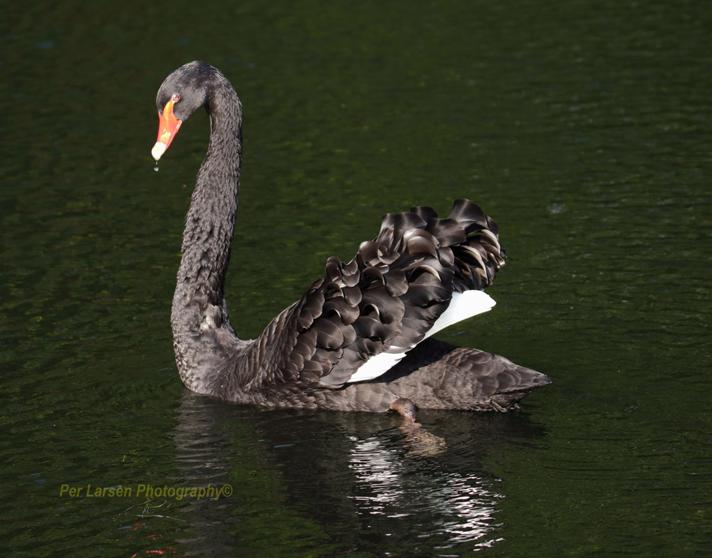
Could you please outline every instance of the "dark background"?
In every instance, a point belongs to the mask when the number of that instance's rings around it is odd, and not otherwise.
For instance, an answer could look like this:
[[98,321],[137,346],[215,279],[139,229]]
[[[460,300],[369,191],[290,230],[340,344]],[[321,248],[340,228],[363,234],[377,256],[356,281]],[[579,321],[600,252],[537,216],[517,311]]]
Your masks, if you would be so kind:
[[[0,523],[0,542],[13,555],[199,555],[401,556],[466,555],[477,549],[496,556],[571,555],[698,555],[709,547],[711,490],[710,334],[712,115],[712,11],[705,2],[181,2],[3,2],[0,96],[0,324],[2,500],[7,518]],[[175,372],[168,321],[184,213],[207,140],[207,118],[197,114],[184,127],[155,174],[149,152],[156,135],[155,91],[170,70],[195,58],[215,64],[232,80],[243,100],[245,153],[239,220],[226,292],[239,335],[250,338],[321,273],[327,255],[350,258],[360,241],[374,237],[383,214],[425,204],[445,213],[457,196],[475,198],[497,221],[510,259],[490,292],[499,304],[490,314],[449,329],[443,339],[497,352],[551,375],[555,384],[531,396],[519,414],[422,413],[425,429],[447,441],[446,452],[423,458],[390,417],[337,414],[271,413],[206,401],[185,393]],[[104,485],[232,483],[235,495],[219,501],[59,498],[61,483]]]

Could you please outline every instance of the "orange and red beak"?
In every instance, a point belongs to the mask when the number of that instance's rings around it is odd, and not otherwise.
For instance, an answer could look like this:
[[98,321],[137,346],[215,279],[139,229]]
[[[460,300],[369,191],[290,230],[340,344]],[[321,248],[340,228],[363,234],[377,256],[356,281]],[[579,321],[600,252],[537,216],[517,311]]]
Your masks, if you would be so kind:
[[174,95],[166,104],[161,114],[159,111],[159,124],[157,140],[151,151],[153,157],[157,162],[168,148],[175,137],[183,121],[176,118],[173,112],[174,103],[179,99]]

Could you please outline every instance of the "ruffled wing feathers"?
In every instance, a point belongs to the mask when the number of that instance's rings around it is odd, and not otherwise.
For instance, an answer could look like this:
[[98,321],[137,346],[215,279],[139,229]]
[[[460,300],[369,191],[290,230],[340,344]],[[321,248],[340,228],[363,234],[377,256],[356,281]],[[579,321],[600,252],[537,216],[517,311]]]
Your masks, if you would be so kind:
[[[366,363],[377,356],[385,363],[397,363],[405,352],[421,341],[451,303],[453,294],[474,290],[480,291],[490,285],[496,272],[504,263],[504,255],[499,243],[496,224],[475,204],[465,199],[459,199],[446,219],[439,219],[431,207],[417,207],[408,212],[385,215],[377,238],[362,243],[353,259],[346,264],[333,257],[327,259],[324,277],[314,283],[300,300],[275,319],[257,341],[267,350],[280,352],[267,359],[273,364],[264,376],[273,382],[296,381],[332,388],[341,387]],[[270,339],[260,339],[268,333]]]

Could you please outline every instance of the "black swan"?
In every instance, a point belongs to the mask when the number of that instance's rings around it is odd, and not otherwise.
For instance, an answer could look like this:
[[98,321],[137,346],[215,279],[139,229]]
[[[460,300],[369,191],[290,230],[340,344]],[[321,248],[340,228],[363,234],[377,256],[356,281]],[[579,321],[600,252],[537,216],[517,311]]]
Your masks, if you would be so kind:
[[393,410],[414,422],[416,408],[506,411],[517,407],[517,403],[530,389],[551,383],[547,375],[515,364],[501,356],[469,348],[454,348],[429,336],[454,323],[489,310],[495,303],[484,291],[505,261],[495,222],[470,200],[458,199],[447,218],[440,218],[427,206],[385,216],[376,239],[361,244],[355,257],[347,263],[328,257],[323,277],[312,284],[298,301],[284,309],[255,340],[239,340],[230,322],[223,290],[236,216],[241,164],[241,103],[231,83],[214,66],[196,61],[181,66],[165,79],[156,95],[160,130],[151,154],[157,162],[174,139],[182,122],[202,106],[209,115],[211,128],[208,152],[199,170],[184,228],[181,259],[172,306],[171,321],[177,366],[182,382],[192,391],[228,401],[270,407],[382,412]]

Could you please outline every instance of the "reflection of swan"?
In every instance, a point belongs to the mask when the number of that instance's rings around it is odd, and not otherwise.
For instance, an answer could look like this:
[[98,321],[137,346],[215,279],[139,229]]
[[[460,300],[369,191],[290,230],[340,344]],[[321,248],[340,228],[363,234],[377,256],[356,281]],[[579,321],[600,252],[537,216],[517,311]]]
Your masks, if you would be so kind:
[[[229,412],[216,402],[185,392],[177,412],[177,423],[173,437],[176,450],[175,461],[179,475],[174,481],[177,485],[188,486],[222,486],[233,483],[230,472],[234,465],[234,455],[231,430],[228,426],[231,417]],[[187,520],[180,539],[181,555],[195,555],[224,556],[231,555],[238,542],[235,536],[238,519],[232,511],[235,505],[231,497],[216,500],[206,499],[187,499],[175,504],[181,508],[182,518]]]
[[397,448],[388,446],[376,437],[356,441],[351,452],[350,467],[354,472],[357,481],[351,496],[356,505],[357,512],[368,521],[372,516],[383,516],[386,520],[406,520],[412,532],[417,532],[420,539],[431,539],[437,548],[475,542],[475,546],[491,546],[497,539],[487,537],[496,526],[494,519],[497,501],[503,497],[493,489],[494,481],[475,474],[454,472],[440,476],[436,484],[420,472],[418,466],[411,467],[412,463],[423,464],[420,460],[410,461],[401,457]]
[[490,546],[499,539],[495,538],[491,539],[485,538],[495,525],[493,523],[497,500],[504,497],[490,487],[491,480],[487,481],[473,474],[468,475],[451,474],[443,485],[440,494],[432,492],[428,494],[429,500],[436,507],[440,507],[443,513],[451,513],[454,519],[442,525],[442,531],[447,533],[450,545],[476,541],[476,546]]
[[217,499],[187,499],[173,503],[174,515],[182,521],[178,541],[181,556],[226,556],[239,555],[262,556],[285,555],[295,548],[296,540],[307,541],[317,546],[326,542],[326,537],[320,525],[295,509],[287,500],[284,480],[275,461],[275,444],[261,438],[261,420],[266,414],[252,409],[227,406],[185,391],[176,415],[177,421],[174,437],[178,475],[174,484],[185,486],[230,485],[232,492],[230,496]]
[[[349,466],[353,470],[357,480],[357,493],[352,495],[353,500],[363,504],[358,507],[359,511],[366,509],[371,514],[385,514],[386,505],[396,501],[403,493],[400,484],[400,472],[402,468],[402,464],[397,456],[391,451],[383,447],[381,442],[374,437],[357,441],[352,451]],[[365,489],[363,494],[358,490],[359,486]]]
[[[158,91],[159,131],[152,153],[157,161],[174,139],[182,123],[196,110],[204,107],[210,116],[211,130],[208,152],[200,169],[187,217],[171,318],[177,364],[182,381],[191,390],[229,401],[277,407],[381,412],[419,408],[482,410],[508,410],[533,388],[549,383],[547,376],[482,351],[449,347],[427,338],[449,325],[489,310],[495,303],[484,291],[504,262],[496,224],[474,203],[460,198],[446,218],[439,218],[431,208],[423,207],[385,217],[376,240],[361,243],[356,256],[347,265],[332,257],[327,260],[324,277],[314,282],[304,295],[275,318],[255,341],[239,340],[229,320],[223,291],[237,209],[242,143],[242,107],[233,86],[214,66],[194,61],[179,68],[167,77]],[[398,375],[386,375],[402,360]]]
[[160,480],[182,486],[229,482],[234,486],[233,496],[216,501],[201,499],[170,501],[157,512],[170,518],[141,518],[146,531],[158,533],[183,555],[205,556],[295,554],[295,544],[301,544],[300,554],[344,555],[358,548],[376,555],[399,554],[417,542],[423,555],[448,554],[437,549],[455,547],[460,551],[493,544],[498,538],[497,510],[504,486],[481,466],[480,459],[494,447],[513,439],[527,439],[541,435],[521,414],[503,417],[473,416],[466,413],[435,413],[424,415],[433,430],[448,432],[448,448],[434,457],[414,457],[408,432],[387,416],[359,413],[327,414],[289,411],[268,413],[249,407],[229,406],[185,392],[175,416],[177,422],[174,432],[176,477]]

